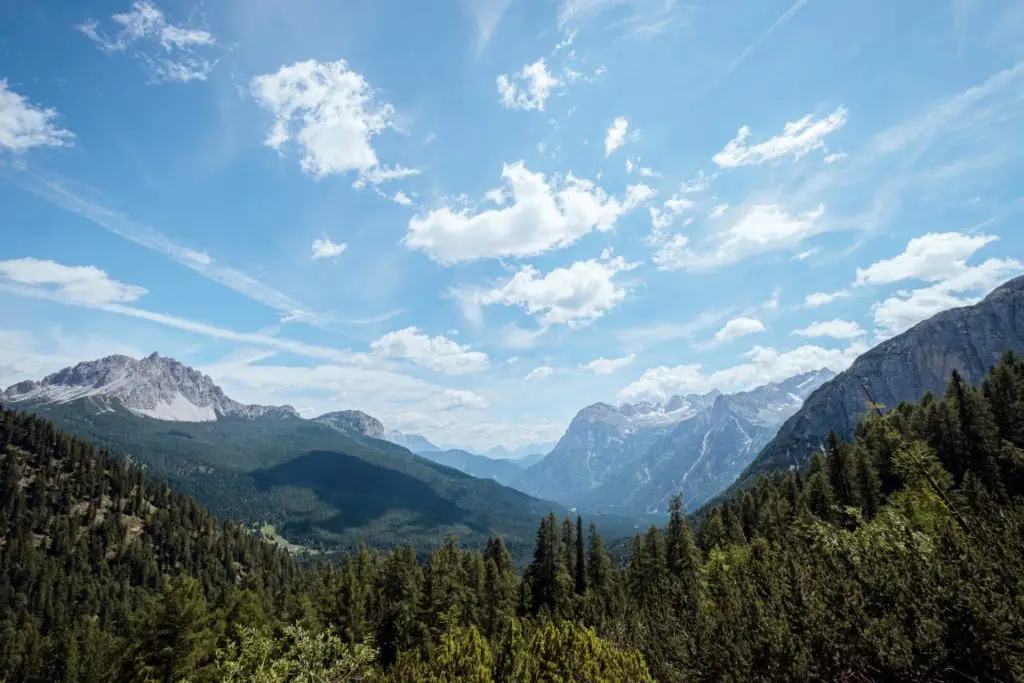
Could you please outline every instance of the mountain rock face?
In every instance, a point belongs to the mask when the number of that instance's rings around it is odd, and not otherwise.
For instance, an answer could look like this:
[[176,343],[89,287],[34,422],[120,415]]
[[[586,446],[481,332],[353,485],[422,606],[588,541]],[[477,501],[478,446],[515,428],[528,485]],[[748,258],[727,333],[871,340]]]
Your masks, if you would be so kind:
[[590,492],[608,482],[617,481],[630,466],[635,463],[663,436],[667,434],[678,424],[710,406],[720,394],[714,391],[706,395],[675,396],[664,406],[645,403],[615,407],[605,403],[596,403],[581,410],[570,424],[565,434],[545,458],[528,469],[519,483],[520,489],[543,499],[563,501],[577,501],[590,497]]
[[355,410],[346,410],[327,413],[314,418],[314,420],[354,437],[369,437],[383,440],[386,430],[383,424],[377,419],[361,411]]
[[1024,276],[1004,284],[976,305],[945,311],[882,343],[858,358],[851,367],[813,393],[800,410],[783,425],[778,434],[755,459],[741,479],[782,468],[804,467],[832,430],[846,439],[851,438],[858,420],[868,409],[865,387],[874,401],[888,410],[902,402],[920,400],[927,392],[944,393],[953,370],[957,370],[969,383],[977,383],[1008,349],[1024,354]]
[[758,453],[772,438],[786,419],[795,413],[814,390],[836,375],[831,370],[822,369],[741,393],[717,396],[711,404],[680,423],[667,434],[658,439],[637,462],[632,465],[617,479],[604,484],[586,498],[588,504],[602,509],[638,513],[664,512],[671,497],[681,493],[688,508],[694,509],[723,490],[735,480]]
[[418,454],[439,464],[451,467],[471,476],[481,479],[492,479],[503,485],[515,488],[518,481],[523,475],[525,470],[513,460],[493,458],[456,449],[451,449],[442,451],[428,451]]
[[319,416],[313,420],[331,427],[351,437],[357,438],[366,437],[388,441],[416,453],[442,450],[421,436],[404,434],[396,430],[387,429],[380,420],[358,410],[333,411]]
[[121,354],[81,363],[49,375],[40,382],[26,381],[10,386],[2,395],[3,402],[11,404],[61,404],[87,398],[102,410],[111,410],[116,404],[136,415],[165,421],[192,422],[214,421],[223,416],[253,419],[266,416],[285,417],[299,417],[292,406],[244,405],[226,396],[210,377],[173,359],[153,353],[140,361]]

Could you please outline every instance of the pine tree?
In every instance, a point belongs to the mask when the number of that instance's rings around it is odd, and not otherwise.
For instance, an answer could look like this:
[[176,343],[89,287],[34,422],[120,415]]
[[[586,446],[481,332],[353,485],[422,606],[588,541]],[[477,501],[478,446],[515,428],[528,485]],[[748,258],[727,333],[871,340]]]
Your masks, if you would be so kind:
[[585,594],[587,585],[587,571],[585,553],[585,545],[583,533],[583,524],[582,517],[578,515],[576,520],[575,541],[575,560],[574,564],[575,582],[575,593],[581,596]]

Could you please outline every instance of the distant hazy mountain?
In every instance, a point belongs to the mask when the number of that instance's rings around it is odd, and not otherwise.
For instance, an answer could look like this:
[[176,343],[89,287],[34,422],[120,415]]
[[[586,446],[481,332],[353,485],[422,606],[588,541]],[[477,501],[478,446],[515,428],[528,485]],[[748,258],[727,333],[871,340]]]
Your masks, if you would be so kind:
[[616,407],[603,403],[594,404],[581,410],[571,422],[566,432],[547,456],[529,468],[520,483],[522,489],[541,498],[563,501],[578,501],[589,498],[588,494],[607,482],[616,481],[664,435],[681,422],[711,405],[719,394],[713,391],[705,395],[674,396],[665,406],[646,403],[626,404]]
[[903,401],[918,401],[927,392],[944,393],[953,370],[958,370],[967,382],[977,383],[1008,349],[1024,354],[1024,280],[1024,276],[1004,284],[976,305],[945,311],[884,342],[862,355],[845,371],[813,393],[800,410],[790,418],[744,473],[743,478],[790,466],[803,467],[832,431],[847,439],[851,437],[857,421],[868,409],[865,387],[875,402],[890,410]]
[[503,459],[520,460],[538,455],[543,456],[550,452],[556,444],[552,442],[544,442],[542,443],[529,443],[510,450],[504,446],[499,445],[487,450],[483,454],[489,457]]
[[560,441],[546,457],[530,467],[515,486],[535,496],[592,509],[627,514],[662,513],[671,495],[681,493],[691,509],[728,487],[790,416],[797,411],[812,391],[836,374],[825,368],[741,393],[725,396],[716,391],[701,395],[674,396],[665,405],[648,403],[624,404],[617,407],[602,403],[591,405],[579,412]]
[[302,546],[328,548],[350,547],[360,540],[382,546],[406,543],[422,548],[433,547],[450,534],[476,546],[499,533],[522,554],[531,549],[538,520],[548,512],[566,513],[563,507],[535,499],[487,479],[478,479],[416,455],[386,439],[397,438],[376,419],[359,411],[340,411],[304,421],[289,407],[246,406],[229,398],[211,379],[175,360],[154,355],[138,360],[119,355],[82,363],[39,380],[22,382],[3,391],[2,400],[8,407],[40,414],[65,429],[142,463],[151,474],[205,504],[213,513],[247,523],[270,522],[284,539]]
[[657,440],[638,461],[631,465],[619,478],[606,482],[584,500],[603,509],[634,513],[664,512],[671,496],[681,493],[688,508],[694,509],[729,486],[776,433],[784,420],[795,413],[814,390],[836,375],[831,370],[823,369],[740,393],[717,396],[711,405],[681,422],[668,433]]
[[419,454],[435,462],[458,470],[471,476],[483,479],[492,479],[506,486],[514,487],[526,470],[513,460],[495,458],[471,453],[463,450],[451,449],[443,451],[427,451]]

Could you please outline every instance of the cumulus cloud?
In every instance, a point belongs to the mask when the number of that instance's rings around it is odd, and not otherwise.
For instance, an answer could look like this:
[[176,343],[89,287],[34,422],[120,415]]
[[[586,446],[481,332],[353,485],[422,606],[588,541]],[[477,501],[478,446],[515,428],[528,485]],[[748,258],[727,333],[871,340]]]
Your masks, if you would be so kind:
[[1009,279],[1024,272],[1024,264],[1014,259],[991,259],[973,267],[966,267],[950,277],[923,288],[900,292],[874,305],[872,309],[879,337],[886,337],[898,334],[936,314],[949,309],[976,304],[985,295]]
[[657,252],[653,258],[659,269],[696,271],[707,270],[737,263],[749,257],[773,251],[795,248],[808,238],[819,233],[823,230],[819,220],[824,213],[824,206],[797,214],[788,213],[779,205],[753,205],[729,229],[711,235],[707,249],[693,250],[689,238],[677,234]]
[[392,198],[393,201],[403,206],[409,206],[413,203],[411,198],[401,191],[397,191]]
[[611,374],[622,368],[626,367],[632,364],[636,357],[636,353],[631,353],[626,356],[615,358],[607,358],[601,357],[589,362],[585,364],[580,364],[579,368],[587,370],[599,375]]
[[881,260],[857,271],[855,286],[881,285],[910,280],[925,282],[927,286],[916,289],[899,291],[874,305],[872,309],[879,337],[886,337],[898,334],[918,323],[944,310],[974,304],[984,295],[1008,279],[1024,271],[1024,264],[1014,259],[990,259],[976,266],[970,266],[967,262],[970,257],[987,245],[997,241],[999,237],[950,232],[946,233],[930,233],[910,240],[903,252],[893,258]]
[[604,142],[605,153],[606,157],[610,156],[612,153],[624,145],[628,129],[628,120],[624,117],[617,117],[607,131]]
[[767,328],[764,323],[757,319],[746,317],[729,320],[714,336],[714,341],[718,343],[723,343],[731,341],[741,337],[765,331]]
[[614,280],[615,274],[635,268],[638,264],[605,254],[602,258],[576,262],[565,268],[557,268],[544,275],[531,266],[524,266],[506,283],[494,289],[474,292],[468,295],[476,306],[502,305],[519,306],[546,326],[564,324],[570,327],[583,327],[603,316],[626,298],[628,289]]
[[825,136],[841,128],[847,120],[847,110],[840,106],[833,113],[822,119],[816,119],[809,114],[796,121],[786,123],[782,133],[758,144],[749,145],[748,141],[753,131],[747,126],[741,127],[736,136],[726,144],[725,148],[712,157],[713,162],[723,168],[733,168],[750,165],[758,165],[788,157],[799,159],[814,150],[823,148]]
[[930,233],[910,240],[903,252],[895,257],[877,262],[863,269],[857,268],[856,285],[885,284],[911,279],[934,282],[956,275],[967,269],[966,260],[977,251],[999,238],[989,235],[971,235],[953,232],[945,233]]
[[626,386],[619,394],[620,401],[635,402],[642,400],[663,401],[675,394],[702,393],[715,389],[725,392],[748,390],[764,384],[785,379],[802,373],[824,368],[839,372],[849,367],[853,360],[869,348],[866,344],[855,342],[845,349],[839,350],[807,345],[785,352],[769,347],[755,347],[743,356],[745,363],[712,372],[706,372],[703,366],[698,364],[681,365],[672,367],[664,366],[649,369],[637,380]]
[[350,69],[345,61],[322,62],[309,60],[282,67],[276,72],[254,77],[249,88],[255,100],[275,116],[275,122],[265,141],[265,145],[279,151],[288,143],[295,143],[302,151],[300,166],[306,172],[318,178],[337,173],[358,172],[356,185],[375,184],[417,174],[415,169],[381,166],[371,138],[394,126],[395,109],[391,104],[378,101],[375,93],[362,75]]
[[539,366],[528,373],[525,377],[525,381],[534,381],[546,379],[554,373],[554,368],[544,365],[546,366]]
[[91,19],[75,27],[106,52],[122,52],[132,47],[135,55],[145,63],[151,78],[158,82],[178,82],[205,81],[216,64],[198,54],[198,49],[214,47],[217,43],[216,38],[207,30],[170,23],[156,4],[147,0],[136,0],[128,12],[111,15],[111,20],[116,27],[114,34],[106,34],[100,30],[98,22]]
[[716,219],[721,217],[725,214],[729,207],[729,205],[725,203],[714,206],[708,214],[708,219]]
[[471,350],[468,345],[462,345],[441,335],[432,337],[422,333],[415,327],[410,327],[391,332],[370,344],[371,353],[381,357],[402,359],[447,374],[464,374],[481,371],[488,367],[488,358],[485,353]]
[[546,178],[543,173],[529,171],[523,162],[503,165],[502,176],[505,186],[488,192],[486,197],[498,207],[479,210],[445,206],[412,218],[404,242],[410,248],[424,251],[437,262],[450,263],[488,258],[535,256],[552,249],[568,246],[593,230],[604,232],[611,230],[620,217],[639,204],[645,191],[636,186],[621,203],[590,181],[572,176]]
[[335,243],[326,237],[322,239],[314,239],[312,246],[312,259],[317,260],[327,258],[334,258],[338,256],[346,250],[348,244],[342,243]]
[[818,308],[830,304],[839,299],[851,296],[851,293],[847,290],[841,290],[831,293],[819,292],[813,293],[806,296],[804,304],[805,308]]
[[65,303],[93,307],[134,302],[146,294],[148,290],[139,286],[126,284],[113,279],[104,271],[93,266],[68,266],[49,260],[42,260],[29,257],[14,260],[0,261],[0,281],[10,285],[21,285],[41,288],[54,298]]
[[823,321],[815,322],[804,328],[795,330],[794,335],[814,338],[827,337],[838,339],[853,339],[865,335],[866,331],[855,322],[835,319],[831,321]]
[[67,130],[58,127],[54,122],[59,116],[55,109],[35,106],[25,97],[11,90],[5,78],[0,80],[0,147],[15,152],[23,152],[36,147],[57,147],[73,145],[75,135]]
[[501,102],[506,108],[543,111],[546,102],[553,90],[561,86],[563,82],[549,72],[544,58],[540,58],[534,63],[524,66],[520,72],[511,75],[505,74],[499,75],[496,80]]

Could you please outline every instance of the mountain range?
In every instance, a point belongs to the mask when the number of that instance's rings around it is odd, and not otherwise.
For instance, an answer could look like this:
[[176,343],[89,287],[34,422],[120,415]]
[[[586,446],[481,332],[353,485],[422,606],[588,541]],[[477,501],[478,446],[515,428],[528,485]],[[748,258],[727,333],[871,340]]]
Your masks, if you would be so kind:
[[617,407],[599,402],[581,410],[551,453],[513,485],[536,496],[607,511],[638,514],[663,513],[671,496],[681,493],[690,508],[698,506],[730,485],[775,433],[786,418],[795,413],[813,390],[836,375],[826,368],[729,396],[716,391],[672,397],[666,404],[623,404]]
[[364,541],[385,547],[401,543],[427,548],[454,534],[467,543],[482,544],[489,536],[502,533],[511,547],[530,545],[537,519],[550,511],[565,512],[562,507],[536,499],[487,479],[480,479],[422,457],[386,439],[398,438],[373,417],[357,411],[331,413],[305,421],[290,407],[244,405],[227,397],[211,378],[173,359],[153,354],[139,360],[117,355],[77,364],[40,380],[17,383],[2,393],[3,402],[13,408],[37,413],[61,426],[144,465],[148,472],[201,501],[217,515],[251,523],[270,523],[285,540],[311,548],[343,548]]
[[22,381],[2,393],[4,403],[41,414],[62,427],[126,455],[220,515],[250,522],[266,521],[291,542],[312,547],[345,547],[363,539],[383,546],[399,542],[428,545],[451,533],[471,542],[502,532],[511,545],[529,540],[537,517],[566,505],[627,519],[664,511],[670,497],[680,492],[692,510],[734,484],[780,468],[803,467],[832,431],[847,439],[868,407],[868,396],[886,409],[943,390],[953,369],[975,384],[1007,349],[1024,353],[1024,277],[1005,284],[976,305],[943,312],[866,352],[839,376],[825,368],[736,394],[709,393],[674,396],[664,404],[593,404],[581,410],[546,456],[547,444],[532,444],[513,451],[497,446],[483,455],[460,449],[442,449],[422,437],[391,430],[375,418],[357,410],[330,412],[307,421],[289,406],[246,405],[230,398],[206,375],[157,353],[141,359],[113,356],[77,364],[36,381]]
[[977,384],[1007,350],[1024,353],[1024,276],[1004,284],[975,305],[944,311],[897,336],[883,342],[862,355],[846,370],[811,394],[801,409],[785,422],[778,434],[762,451],[743,474],[741,480],[778,469],[805,466],[813,453],[819,449],[832,430],[849,441],[859,420],[869,409],[869,399],[884,409],[891,409],[906,401],[917,401],[927,393],[940,394],[945,391],[951,374],[955,369],[968,383]]

